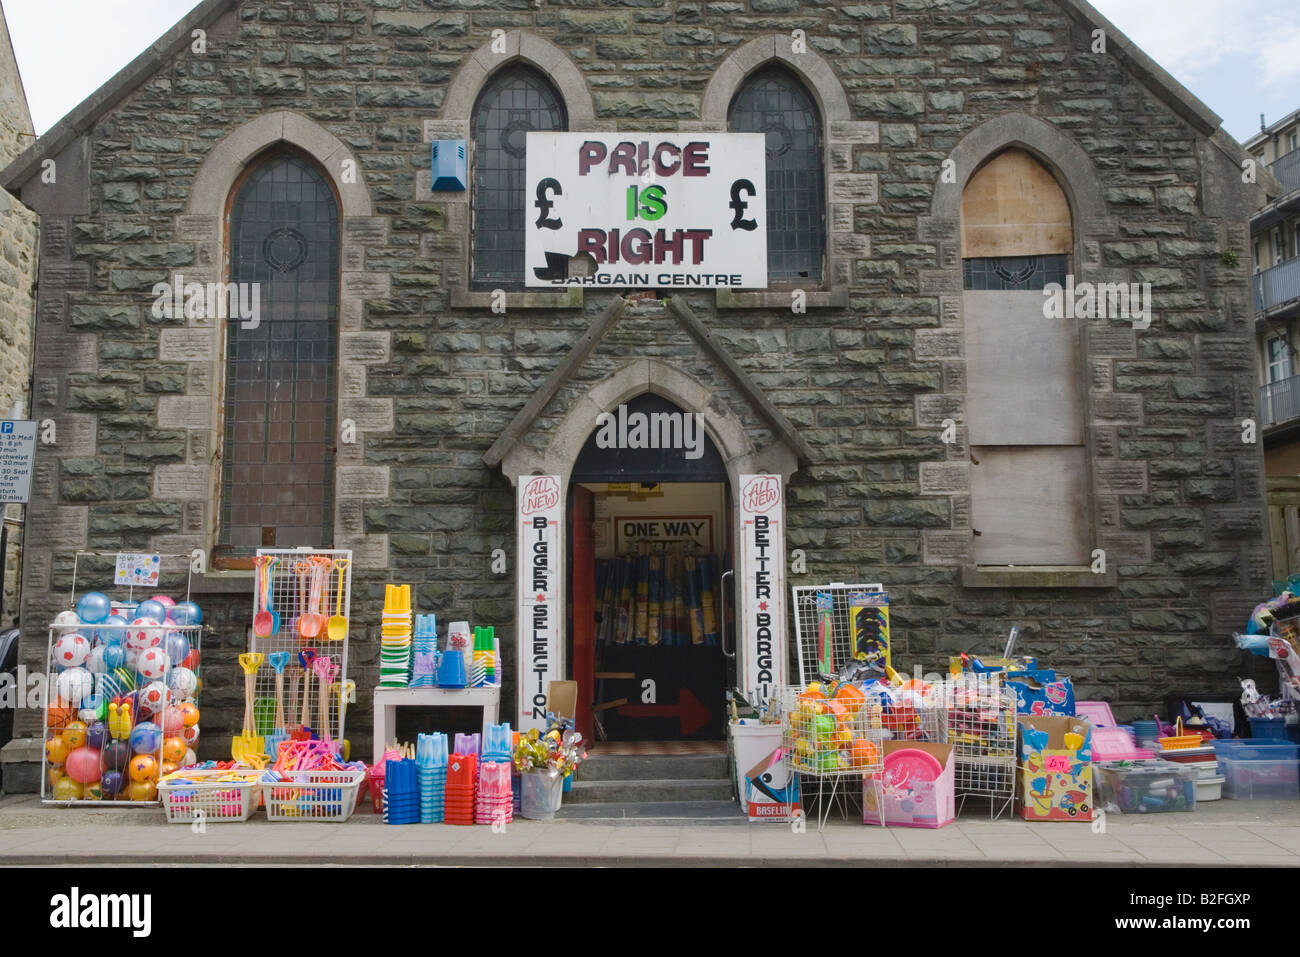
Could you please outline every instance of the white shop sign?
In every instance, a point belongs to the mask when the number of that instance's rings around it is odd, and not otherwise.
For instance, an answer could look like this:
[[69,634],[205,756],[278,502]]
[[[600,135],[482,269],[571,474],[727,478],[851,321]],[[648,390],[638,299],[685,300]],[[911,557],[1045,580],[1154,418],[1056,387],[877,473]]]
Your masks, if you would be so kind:
[[563,497],[560,477],[555,475],[520,476],[517,483],[517,518],[519,535],[517,591],[518,595],[517,673],[518,707],[516,730],[545,729],[545,713],[549,706],[547,695],[549,682],[563,679],[562,628],[565,613],[560,576],[565,558],[562,548]]
[[784,539],[784,507],[782,483],[780,475],[742,474],[739,478],[739,532],[741,539],[738,587],[740,592],[742,649],[739,678],[741,690],[751,695],[751,700],[766,701],[786,682],[785,617],[783,606],[785,586]]
[[[760,133],[577,133],[528,133],[526,137],[526,286],[537,287],[580,284],[641,288],[686,287],[767,288],[767,253],[765,188],[765,135]],[[569,258],[586,253],[596,262],[593,275],[565,277]]]
[[32,475],[34,467],[36,439],[36,422],[27,420],[2,420],[0,424],[0,503],[29,503]]

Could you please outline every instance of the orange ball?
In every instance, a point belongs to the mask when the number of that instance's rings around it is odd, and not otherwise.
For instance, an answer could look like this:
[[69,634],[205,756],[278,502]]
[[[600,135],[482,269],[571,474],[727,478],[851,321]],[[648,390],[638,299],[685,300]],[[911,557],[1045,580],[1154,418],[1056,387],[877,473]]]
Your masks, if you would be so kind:
[[161,766],[161,776],[164,777],[178,770],[180,766],[179,763],[172,761],[164,761]]
[[853,741],[851,748],[851,766],[855,768],[866,768],[877,764],[879,760],[879,750],[873,742],[862,738],[858,738]]
[[47,710],[47,725],[50,730],[56,732],[62,732],[75,716],[76,712],[74,708],[70,707],[51,705]]
[[45,742],[45,753],[47,761],[52,765],[63,765],[71,749],[62,736],[54,736]]
[[188,746],[183,738],[178,736],[165,739],[162,746],[162,756],[165,761],[177,765],[184,760]]
[[48,769],[48,778],[50,786],[53,787],[58,781],[66,776],[64,767],[62,764],[53,766]]
[[74,720],[67,723],[62,736],[70,749],[76,749],[84,746],[86,738],[87,727],[85,723],[79,720]]
[[156,780],[158,775],[158,763],[152,755],[136,755],[129,761],[129,775],[132,781],[138,783]]
[[183,702],[179,707],[181,712],[184,726],[189,727],[196,725],[200,719],[200,711],[197,705],[193,702]]
[[133,781],[129,786],[127,791],[128,799],[132,801],[147,802],[156,800],[158,795],[156,783],[152,780]]

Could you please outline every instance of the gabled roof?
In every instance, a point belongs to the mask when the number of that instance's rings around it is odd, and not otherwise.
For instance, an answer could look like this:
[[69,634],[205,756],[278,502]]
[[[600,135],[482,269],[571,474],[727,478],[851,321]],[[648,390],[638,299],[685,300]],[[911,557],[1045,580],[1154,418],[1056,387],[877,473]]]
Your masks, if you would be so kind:
[[39,168],[43,159],[57,155],[156,73],[159,67],[193,42],[192,32],[209,26],[223,15],[238,7],[241,0],[205,0],[131,62],[75,108],[0,172],[0,185],[17,195],[20,188]]
[[[615,323],[629,308],[631,302],[617,295],[575,344],[568,355],[530,398],[482,459],[488,467],[495,468],[503,461],[514,446],[540,416],[563,386],[570,381]],[[810,446],[793,425],[773,404],[690,309],[683,298],[673,297],[667,301],[668,310],[697,342],[705,354],[724,371],[738,391],[779,438],[789,446],[803,463],[815,462],[816,458]]]
[[14,88],[10,90],[0,87],[0,106],[5,111],[0,121],[16,139],[11,153],[8,144],[0,148],[0,158],[7,159],[22,152],[20,145],[25,138],[31,143],[34,130],[27,99],[13,49],[2,4],[0,4],[0,82],[12,77]]
[[[14,193],[37,170],[42,159],[56,155],[148,79],[164,63],[191,42],[191,31],[207,26],[228,12],[238,7],[241,0],[204,0],[190,13],[121,71],[85,100],[0,173],[0,184]],[[1105,31],[1108,52],[1119,60],[1164,103],[1202,135],[1209,136],[1221,125],[1221,118],[1211,110],[1131,41],[1086,0],[1055,0],[1065,12],[1082,25]],[[1219,147],[1230,152],[1222,138],[1215,138]]]

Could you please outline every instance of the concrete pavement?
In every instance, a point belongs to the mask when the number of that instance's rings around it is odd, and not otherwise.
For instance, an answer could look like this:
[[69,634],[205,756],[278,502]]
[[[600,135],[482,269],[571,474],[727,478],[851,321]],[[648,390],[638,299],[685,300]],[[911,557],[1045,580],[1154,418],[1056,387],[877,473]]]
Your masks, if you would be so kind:
[[511,822],[501,834],[486,826],[460,827],[445,825],[387,826],[365,807],[344,824],[269,823],[259,814],[247,823],[210,824],[202,834],[185,825],[166,824],[161,809],[43,807],[33,795],[0,797],[0,865],[109,865],[242,864],[629,866],[793,866],[1060,865],[1217,867],[1300,866],[1300,802],[1219,802],[1199,805],[1194,812],[1138,816],[1107,815],[1103,834],[1085,824],[988,821],[987,811],[969,810],[952,825],[936,831],[898,828],[882,829],[832,818],[821,831],[811,820],[802,834],[783,824],[750,824],[739,817],[703,820]]

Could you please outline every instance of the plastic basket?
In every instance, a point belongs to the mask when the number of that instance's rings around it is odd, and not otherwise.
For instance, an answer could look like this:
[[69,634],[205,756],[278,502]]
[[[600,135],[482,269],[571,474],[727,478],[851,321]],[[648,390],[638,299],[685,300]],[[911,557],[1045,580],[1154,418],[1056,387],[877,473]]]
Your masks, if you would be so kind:
[[1201,747],[1205,740],[1199,735],[1182,735],[1178,736],[1163,737],[1159,738],[1159,742],[1163,750],[1176,750]]
[[170,781],[159,782],[158,790],[168,823],[191,823],[197,820],[212,822],[247,821],[258,808],[261,785],[258,781]]
[[355,810],[360,787],[365,773],[361,771],[313,771],[309,772],[290,772],[295,778],[292,782],[263,785],[268,821],[346,821]]

